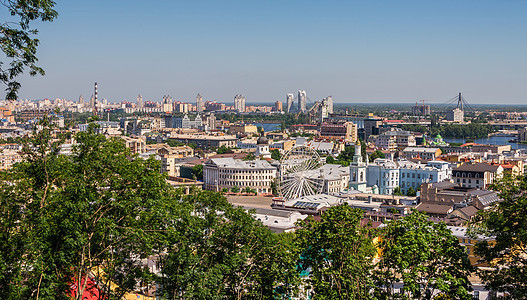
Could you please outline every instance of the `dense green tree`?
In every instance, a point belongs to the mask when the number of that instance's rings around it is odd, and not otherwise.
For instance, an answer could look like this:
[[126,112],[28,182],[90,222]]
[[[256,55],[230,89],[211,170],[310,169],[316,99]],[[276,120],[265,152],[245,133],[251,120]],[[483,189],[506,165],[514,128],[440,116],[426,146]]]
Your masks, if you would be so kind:
[[417,195],[417,191],[412,187],[410,187],[407,191],[406,195],[411,197],[415,197]]
[[[25,147],[26,161],[17,165],[10,172],[1,172],[0,207],[0,299],[71,299],[72,285],[78,299],[82,298],[83,291],[90,288],[83,279],[91,273],[96,276],[101,299],[121,299],[124,294],[154,282],[160,285],[165,296],[180,299],[267,299],[292,296],[297,287],[298,273],[296,266],[298,254],[290,236],[274,234],[242,209],[232,207],[220,193],[193,191],[188,195],[171,187],[160,172],[159,162],[152,158],[145,160],[131,154],[121,139],[107,139],[102,135],[95,134],[93,128],[76,135],[77,144],[71,156],[59,155],[61,140],[49,127],[50,123],[43,120],[44,129],[36,133]],[[157,257],[162,276],[155,276],[140,260],[149,257]]]
[[242,160],[244,161],[248,161],[255,160],[256,158],[256,157],[253,153],[249,153],[249,154],[245,156]]
[[504,200],[488,210],[481,210],[472,223],[472,234],[484,236],[493,237],[491,242],[485,239],[478,242],[475,248],[476,254],[492,264],[490,269],[481,270],[480,275],[488,289],[509,293],[509,299],[524,299],[527,293],[527,195],[527,174],[519,177],[506,177],[492,185],[492,189],[499,191],[499,197]]
[[276,180],[272,180],[270,185],[271,189],[273,195],[278,195],[277,184]]
[[192,167],[192,172],[193,178],[194,176],[196,180],[203,180],[203,165],[201,164],[199,164]]
[[366,142],[365,142],[361,140],[360,143],[361,141],[361,149],[362,161],[365,162],[366,162],[367,158],[367,153],[366,148],[367,150],[367,146]]
[[327,156],[326,159],[326,163],[329,164],[334,164],[336,162],[333,156]]
[[369,157],[369,162],[373,162],[375,159],[380,158],[385,158],[384,152],[383,154],[380,150],[375,150]]
[[[447,227],[445,223],[434,223],[424,214],[414,211],[411,215],[392,221],[381,231],[381,241],[378,246],[382,249],[382,255],[375,270],[376,286],[376,296],[380,299],[432,299],[433,293],[441,293],[451,299],[471,299],[470,290],[470,283],[468,279],[472,269],[464,247],[460,245],[458,240]],[[404,289],[395,294],[394,290],[395,286],[400,283],[404,284]]]
[[[26,161],[17,165],[10,171],[2,174],[3,189],[0,195],[4,204],[1,210],[9,209],[8,218],[2,215],[0,219],[11,227],[2,227],[1,239],[13,242],[9,247],[21,246],[9,255],[4,242],[0,248],[0,269],[4,270],[0,279],[0,298],[5,299],[37,298],[42,299],[70,299],[70,285],[74,282],[82,283],[89,272],[99,273],[100,293],[108,299],[119,299],[126,292],[134,289],[138,281],[147,282],[151,275],[143,266],[139,259],[156,253],[159,230],[163,228],[164,208],[174,206],[165,204],[173,191],[161,173],[159,163],[152,158],[145,160],[135,158],[120,139],[107,139],[102,135],[95,134],[92,128],[75,136],[77,143],[71,156],[59,155],[61,139],[56,139],[48,120],[44,119],[41,124],[45,127],[33,135],[24,148]],[[79,299],[86,288],[86,284],[78,284],[74,287]]]
[[159,263],[163,271],[160,281],[163,295],[169,299],[273,299],[290,295],[294,292],[298,279],[298,272],[296,266],[296,258],[298,254],[294,249],[288,237],[273,233],[239,207],[235,208],[220,194],[209,192],[201,192],[182,197],[180,201],[188,209],[174,224],[170,231],[166,254],[160,258]]
[[237,186],[235,186],[231,188],[231,192],[236,193],[240,192],[240,188]]
[[172,147],[185,146],[183,145],[187,145],[185,144],[173,139],[167,139],[165,142],[168,146]]
[[297,241],[302,251],[301,264],[304,269],[312,268],[308,281],[313,291],[315,299],[368,299],[373,285],[371,274],[373,267],[372,261],[376,253],[376,249],[373,243],[371,234],[373,230],[369,227],[362,227],[360,223],[364,211],[358,209],[354,209],[346,205],[331,207],[322,216],[320,222],[315,222],[311,217],[301,223],[302,228],[297,231]]
[[347,161],[349,162],[353,160],[353,157],[355,153],[355,149],[354,146],[345,146],[345,149],[338,155],[337,159],[341,161]]
[[216,152],[219,154],[223,154],[232,153],[234,152],[229,148],[224,145],[222,145],[222,146],[218,148]]
[[397,187],[393,190],[392,195],[403,196],[404,194],[403,195],[401,188],[399,187]]
[[280,149],[273,149],[269,152],[271,152],[271,158],[276,160],[280,160],[281,158],[281,154],[279,150]]
[[[6,61],[0,61],[0,80],[7,86],[6,90],[7,92],[6,99],[17,100],[17,93],[20,88],[20,83],[16,81],[17,76],[23,73],[25,68],[29,68],[29,74],[33,76],[38,74],[43,75],[45,74],[44,70],[36,65],[38,59],[36,55],[37,49],[40,42],[35,36],[38,34],[38,30],[32,29],[30,25],[39,20],[43,22],[52,22],[58,15],[54,8],[55,2],[50,0],[1,0],[0,4],[9,10],[7,14],[3,14],[5,18],[0,25],[0,47],[5,56]],[[8,14],[12,17],[6,17]]]

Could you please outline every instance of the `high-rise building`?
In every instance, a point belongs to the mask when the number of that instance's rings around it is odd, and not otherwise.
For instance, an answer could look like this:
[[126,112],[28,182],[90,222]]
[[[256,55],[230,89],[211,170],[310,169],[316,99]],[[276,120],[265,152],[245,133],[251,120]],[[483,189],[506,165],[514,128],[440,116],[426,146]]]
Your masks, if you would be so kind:
[[203,112],[204,110],[203,100],[202,96],[198,93],[196,99],[196,109],[198,113]]
[[166,113],[172,113],[173,111],[173,100],[171,96],[165,95],[162,102],[163,104],[163,111]]
[[283,110],[283,106],[282,102],[278,101],[276,101],[273,109],[275,110],[273,111],[281,112]]
[[143,99],[141,94],[139,94],[137,98],[137,108],[143,108],[144,106],[144,104]]
[[239,112],[245,112],[245,97],[242,95],[236,95],[234,99],[235,109],[236,110]]
[[299,90],[298,93],[298,111],[301,112],[306,112],[306,107],[307,95],[305,90]]
[[84,104],[84,99],[82,95],[80,95],[79,99],[78,104]]
[[94,108],[95,106],[95,97],[92,95],[90,99],[89,106],[90,108]]
[[430,105],[423,105],[425,104],[420,105],[416,103],[416,105],[412,107],[412,114],[414,115],[418,115],[423,116],[430,115],[431,112]]
[[334,112],[333,105],[333,101],[332,96],[329,96],[325,98],[327,102],[328,112],[328,114],[333,114]]
[[286,111],[289,113],[293,111],[294,109],[293,110],[294,95],[292,94],[287,94],[286,97]]
[[458,108],[455,108],[452,110],[447,111],[446,118],[447,121],[456,122],[460,122],[460,123],[464,121],[464,111]]

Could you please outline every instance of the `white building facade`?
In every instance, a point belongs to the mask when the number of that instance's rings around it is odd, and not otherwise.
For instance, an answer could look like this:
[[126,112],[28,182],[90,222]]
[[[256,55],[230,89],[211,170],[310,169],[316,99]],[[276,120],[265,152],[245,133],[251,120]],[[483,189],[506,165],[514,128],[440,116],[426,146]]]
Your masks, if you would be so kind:
[[244,161],[231,158],[212,158],[204,164],[204,189],[216,191],[220,191],[225,188],[230,190],[234,187],[238,187],[241,191],[248,187],[255,190],[257,194],[268,194],[272,193],[271,184],[276,179],[277,173],[277,169],[264,160]]

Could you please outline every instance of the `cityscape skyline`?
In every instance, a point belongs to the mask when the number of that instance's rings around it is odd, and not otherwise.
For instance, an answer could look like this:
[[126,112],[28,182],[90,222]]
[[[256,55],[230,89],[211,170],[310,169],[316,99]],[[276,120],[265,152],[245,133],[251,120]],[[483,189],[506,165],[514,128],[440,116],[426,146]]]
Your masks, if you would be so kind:
[[58,19],[52,23],[35,25],[40,32],[39,63],[47,72],[46,76],[22,77],[20,98],[34,99],[53,98],[77,99],[80,94],[89,99],[94,81],[99,82],[99,96],[113,102],[134,101],[139,93],[146,99],[158,101],[165,95],[191,102],[199,92],[206,100],[231,101],[235,94],[243,94],[250,103],[285,101],[285,95],[304,88],[312,103],[332,94],[335,103],[390,102],[411,103],[425,98],[441,104],[461,91],[471,103],[486,104],[497,103],[520,104],[526,102],[527,42],[522,33],[527,24],[521,13],[527,6],[525,2],[494,3],[490,1],[425,3],[415,1],[366,3],[337,1],[324,2],[302,1],[251,3],[236,1],[166,2],[146,3],[138,1],[87,2],[57,2]]

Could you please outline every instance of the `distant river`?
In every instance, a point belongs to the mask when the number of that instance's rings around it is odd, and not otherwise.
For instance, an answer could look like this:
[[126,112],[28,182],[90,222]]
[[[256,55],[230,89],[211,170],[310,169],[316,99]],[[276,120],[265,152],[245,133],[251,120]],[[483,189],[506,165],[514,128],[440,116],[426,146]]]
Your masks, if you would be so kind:
[[[512,150],[513,149],[527,149],[527,144],[523,144],[511,143],[508,141],[516,138],[512,136],[508,137],[498,136],[493,136],[489,138],[478,138],[474,140],[474,142],[480,144],[501,145],[511,145]],[[456,143],[464,143],[465,141],[464,139],[458,138],[444,138],[444,141],[451,143],[453,142]]]
[[258,127],[262,127],[265,132],[275,131],[276,130],[280,130],[281,128],[281,123],[267,123],[263,122],[265,123],[255,123],[251,124],[254,125]]

